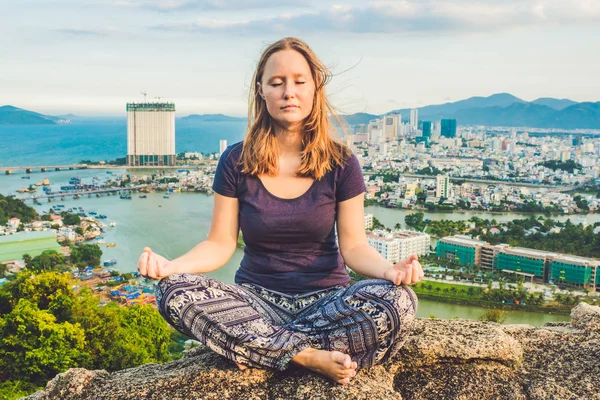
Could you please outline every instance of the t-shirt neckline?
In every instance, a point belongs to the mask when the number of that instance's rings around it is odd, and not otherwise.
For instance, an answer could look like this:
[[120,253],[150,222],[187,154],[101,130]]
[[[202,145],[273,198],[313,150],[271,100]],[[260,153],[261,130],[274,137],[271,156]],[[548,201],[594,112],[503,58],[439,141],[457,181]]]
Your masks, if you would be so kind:
[[255,176],[263,190],[271,197],[277,200],[284,201],[293,201],[298,200],[306,196],[313,188],[317,182],[316,178],[307,190],[299,196],[294,198],[282,198],[278,196],[275,195],[268,190],[262,181],[258,176]]

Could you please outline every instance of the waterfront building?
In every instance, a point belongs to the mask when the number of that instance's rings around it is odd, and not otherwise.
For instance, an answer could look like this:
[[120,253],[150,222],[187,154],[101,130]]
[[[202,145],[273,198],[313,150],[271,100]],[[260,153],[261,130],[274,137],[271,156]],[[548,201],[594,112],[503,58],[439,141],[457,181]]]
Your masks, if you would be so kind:
[[559,255],[551,260],[549,277],[556,283],[560,282],[595,290],[596,285],[600,285],[600,261],[588,258],[568,255]]
[[372,229],[373,225],[373,214],[369,213],[368,213],[364,215],[364,222],[365,230],[369,230]]
[[30,232],[22,232],[12,235],[0,236],[0,262],[6,262],[10,261],[21,260],[26,253],[32,257],[40,255],[43,251],[50,250],[54,250],[60,253],[61,248],[57,241],[56,234],[51,231],[34,231]]
[[533,275],[546,281],[548,280],[548,267],[552,259],[559,255],[556,253],[518,247],[507,247],[498,253],[496,261],[496,270],[511,271]]
[[369,245],[376,249],[385,259],[394,264],[401,260],[408,258],[411,254],[424,255],[429,254],[430,244],[430,235],[420,232],[405,230],[393,232],[389,232],[381,230],[377,230],[367,234]]
[[220,149],[219,154],[221,155],[226,150],[227,146],[227,140],[220,140]]
[[449,198],[450,196],[450,180],[449,176],[445,175],[437,175],[436,180],[436,197],[443,198]]
[[441,122],[441,136],[448,138],[455,138],[456,136],[456,119],[442,119]]
[[127,103],[128,130],[127,153],[127,166],[170,166],[175,165],[176,156],[175,147],[175,105],[171,103]]
[[436,256],[442,258],[448,259],[461,264],[471,266],[480,266],[481,261],[482,247],[489,244],[483,241],[473,239],[467,236],[457,235],[453,236],[445,237],[438,241],[436,248]]

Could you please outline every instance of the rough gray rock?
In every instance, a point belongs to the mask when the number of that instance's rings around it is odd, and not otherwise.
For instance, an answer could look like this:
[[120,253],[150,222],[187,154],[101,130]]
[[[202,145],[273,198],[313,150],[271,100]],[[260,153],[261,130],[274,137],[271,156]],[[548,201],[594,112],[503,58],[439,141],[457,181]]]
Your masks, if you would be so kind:
[[257,369],[239,370],[234,364],[203,347],[195,349],[180,360],[161,365],[150,364],[113,373],[73,369],[58,375],[44,389],[26,398],[39,400],[60,399],[68,400],[83,399],[219,399],[272,399],[382,399],[386,400],[459,399],[540,399],[600,399],[600,308],[581,304],[572,311],[572,324],[537,328],[527,325],[502,325],[466,320],[421,319],[416,321],[415,330],[399,354],[387,363],[358,373],[349,386],[341,386],[310,372],[293,367],[283,373]]

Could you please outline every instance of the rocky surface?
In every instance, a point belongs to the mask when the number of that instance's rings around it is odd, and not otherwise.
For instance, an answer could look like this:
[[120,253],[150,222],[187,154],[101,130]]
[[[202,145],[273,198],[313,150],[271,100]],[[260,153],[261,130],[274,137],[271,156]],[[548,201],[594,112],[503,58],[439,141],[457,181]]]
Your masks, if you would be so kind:
[[203,347],[192,350],[183,359],[162,365],[150,364],[113,373],[73,369],[59,375],[49,382],[46,388],[26,398],[32,400],[73,399],[249,399],[451,399],[600,399],[600,308],[581,303],[571,312],[572,323],[553,323],[541,328],[524,325],[502,325],[466,320],[418,319],[413,333],[399,354],[387,363],[358,373],[349,386],[338,385],[310,372],[293,367],[283,373],[257,369],[239,370],[234,364]]

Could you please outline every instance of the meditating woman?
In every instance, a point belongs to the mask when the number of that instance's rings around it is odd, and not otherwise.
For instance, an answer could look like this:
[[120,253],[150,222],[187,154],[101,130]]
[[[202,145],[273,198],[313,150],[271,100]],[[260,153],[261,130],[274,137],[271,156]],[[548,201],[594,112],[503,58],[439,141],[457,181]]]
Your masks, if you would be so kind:
[[[157,305],[162,315],[172,326],[233,361],[241,368],[265,367],[283,370],[293,363],[314,371],[342,384],[348,384],[358,370],[386,361],[400,349],[411,329],[417,307],[417,297],[407,285],[421,280],[423,273],[416,254],[393,265],[368,244],[364,226],[364,193],[366,189],[360,165],[350,149],[335,138],[330,118],[334,116],[324,91],[331,73],[304,42],[295,38],[285,38],[269,46],[260,57],[250,90],[249,128],[243,141],[228,147],[221,155],[214,178],[214,209],[208,238],[180,257],[170,261],[145,247],[137,268],[143,276],[161,280],[157,289]],[[240,227],[245,243],[244,256],[235,277],[235,284],[227,284],[204,275],[225,265],[235,251]],[[346,266],[363,276],[372,278],[351,284]]]

